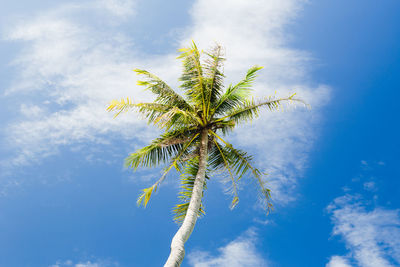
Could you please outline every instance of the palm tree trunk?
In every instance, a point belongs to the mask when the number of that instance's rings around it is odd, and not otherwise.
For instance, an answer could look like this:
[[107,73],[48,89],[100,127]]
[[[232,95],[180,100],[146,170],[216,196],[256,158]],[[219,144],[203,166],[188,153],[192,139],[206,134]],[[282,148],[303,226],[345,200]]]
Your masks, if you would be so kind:
[[171,249],[169,257],[164,267],[179,267],[183,260],[185,254],[184,245],[190,236],[193,230],[197,220],[202,198],[203,188],[205,181],[205,177],[207,161],[208,131],[207,129],[204,129],[201,134],[201,140],[199,158],[199,167],[196,176],[193,188],[192,196],[190,200],[188,209],[185,217],[182,224],[177,232],[173,238],[171,244]]

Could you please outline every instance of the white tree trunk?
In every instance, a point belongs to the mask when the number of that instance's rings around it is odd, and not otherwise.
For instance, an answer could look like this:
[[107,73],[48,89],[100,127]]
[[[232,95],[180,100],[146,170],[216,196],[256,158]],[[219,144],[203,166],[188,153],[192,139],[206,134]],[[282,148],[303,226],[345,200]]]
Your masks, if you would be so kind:
[[198,217],[198,213],[201,203],[203,188],[205,181],[205,175],[206,171],[207,159],[208,133],[207,129],[204,129],[201,134],[201,140],[199,158],[199,168],[195,180],[192,194],[186,215],[181,226],[173,238],[171,244],[171,249],[169,257],[164,267],[179,267],[183,260],[185,254],[184,245],[190,236],[193,230],[196,223]]

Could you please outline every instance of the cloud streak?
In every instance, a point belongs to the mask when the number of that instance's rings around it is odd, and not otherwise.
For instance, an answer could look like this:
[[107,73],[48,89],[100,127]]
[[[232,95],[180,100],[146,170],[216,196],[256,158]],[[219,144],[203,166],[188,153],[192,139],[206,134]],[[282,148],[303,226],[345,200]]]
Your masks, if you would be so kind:
[[333,235],[337,235],[342,237],[349,251],[349,255],[345,256],[336,256],[332,257],[327,267],[338,266],[350,266],[347,261],[353,260],[361,267],[372,267],[376,266],[387,267],[398,266],[400,263],[400,210],[394,210],[386,209],[379,207],[371,208],[360,196],[348,195],[336,198],[326,209],[332,214],[331,218],[334,225]]
[[77,263],[75,263],[71,260],[68,260],[64,261],[57,261],[56,264],[54,264],[48,267],[116,267],[120,265],[116,262],[105,261],[101,260],[97,261],[81,261]]

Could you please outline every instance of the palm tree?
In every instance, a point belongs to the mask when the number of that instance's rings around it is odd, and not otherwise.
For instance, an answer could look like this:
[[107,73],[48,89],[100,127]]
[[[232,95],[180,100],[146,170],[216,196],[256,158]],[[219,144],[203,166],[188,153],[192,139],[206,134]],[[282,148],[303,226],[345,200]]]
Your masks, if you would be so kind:
[[181,174],[181,190],[179,194],[180,203],[174,208],[175,220],[180,224],[180,228],[172,239],[170,255],[164,266],[180,266],[185,254],[184,245],[193,231],[197,218],[204,213],[202,198],[206,188],[206,184],[212,172],[218,171],[226,171],[227,176],[231,183],[232,196],[231,209],[238,203],[237,182],[248,173],[254,178],[258,185],[259,191],[264,200],[266,211],[271,209],[270,191],[262,180],[260,171],[252,165],[252,156],[245,152],[233,146],[223,138],[238,125],[251,120],[259,115],[260,109],[265,107],[271,110],[277,110],[281,105],[283,101],[295,101],[294,95],[284,98],[269,97],[262,99],[256,100],[251,97],[251,88],[257,73],[263,67],[255,66],[249,69],[244,79],[235,85],[230,85],[225,89],[223,83],[224,75],[222,69],[225,58],[221,46],[217,45],[208,52],[203,53],[207,59],[201,60],[201,54],[193,41],[191,47],[180,49],[180,58],[183,62],[183,73],[180,79],[185,96],[181,96],[158,77],[144,70],[133,70],[145,78],[137,84],[145,87],[157,96],[153,103],[134,103],[129,98],[118,101],[114,99],[108,108],[109,111],[114,111],[116,116],[122,112],[133,108],[146,117],[148,121],[164,129],[164,133],[149,144],[133,153],[126,159],[125,164],[135,170],[139,167],[155,167],[162,163],[168,163],[160,179],[151,186],[142,190],[142,194],[138,198],[137,203],[146,207],[152,194],[156,191],[169,172],[174,168]]

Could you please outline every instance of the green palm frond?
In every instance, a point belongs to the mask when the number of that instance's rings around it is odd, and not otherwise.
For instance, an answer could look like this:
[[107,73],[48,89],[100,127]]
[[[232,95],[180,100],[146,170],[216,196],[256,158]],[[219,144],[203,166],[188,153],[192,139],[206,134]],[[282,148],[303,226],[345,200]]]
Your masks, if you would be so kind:
[[177,128],[189,125],[197,126],[198,125],[202,125],[203,123],[200,117],[198,117],[196,113],[191,112],[182,110],[177,107],[172,107],[171,109],[159,116],[154,121],[155,125],[156,124],[162,128],[166,128],[167,130],[171,128]]
[[232,190],[231,190],[234,196],[230,207],[232,209],[238,204],[239,200],[237,187],[236,180],[232,172],[232,167],[234,167],[235,166],[231,160],[228,159],[230,159],[229,155],[227,155],[223,149],[218,143],[216,139],[214,137],[214,140],[213,140],[217,149],[218,149],[219,154],[222,159],[225,168],[228,172],[231,180],[232,188]]
[[161,145],[158,141],[154,141],[149,145],[144,147],[129,155],[125,160],[125,166],[133,168],[136,170],[139,166],[148,167],[155,167],[171,158],[175,155],[180,151],[182,147],[181,143],[174,144],[167,146]]
[[200,52],[194,42],[193,42],[191,47],[187,48],[180,49],[181,54],[178,58],[183,59],[183,72],[180,81],[182,81],[181,87],[184,89],[190,103],[194,104],[196,108],[206,114],[206,99],[207,92],[204,91],[208,89],[207,88],[204,83],[203,69],[201,64],[200,57]]
[[211,131],[209,132],[226,145],[220,150],[224,153],[228,161],[231,165],[233,170],[235,171],[235,175],[237,176],[236,180],[241,179],[246,173],[251,172],[252,176],[255,180],[261,196],[265,203],[265,207],[268,213],[272,208],[270,190],[265,186],[265,182],[262,180],[261,173],[258,169],[252,166],[252,161],[253,157],[246,152],[235,148],[229,143],[223,139],[214,132]]
[[[198,157],[196,157],[189,161],[186,165],[181,176],[181,182],[180,191],[178,197],[181,203],[177,204],[173,209],[174,217],[174,221],[178,224],[182,222],[186,215],[189,205],[192,194],[193,189],[196,175],[198,171],[199,166]],[[201,202],[200,208],[198,212],[198,217],[205,214],[204,206]],[[203,196],[206,189],[206,182],[209,178],[206,173],[206,178],[205,183],[203,189]]]
[[156,191],[159,185],[166,177],[166,176],[173,167],[179,172],[181,172],[180,166],[179,166],[181,158],[183,155],[187,154],[187,150],[193,142],[199,135],[197,132],[191,139],[184,144],[182,148],[176,156],[172,159],[172,163],[169,166],[169,167],[164,170],[163,173],[162,177],[154,184],[151,187],[143,189],[143,193],[139,196],[136,204],[140,206],[142,203],[144,207],[146,207],[148,202],[149,201],[152,194],[152,193]]
[[157,182],[150,187],[148,188],[142,189],[143,194],[140,194],[137,200],[137,204],[138,206],[142,205],[145,207],[146,207],[150,199],[152,194],[156,192],[160,183],[165,179],[165,175],[163,175]]
[[225,59],[223,55],[222,47],[220,45],[216,45],[209,53],[205,53],[208,57],[204,62],[203,66],[205,79],[206,79],[207,92],[206,101],[206,117],[209,117],[210,112],[210,108],[215,105],[218,100],[223,92],[224,87],[223,83],[224,75],[222,69],[223,63]]
[[136,106],[133,102],[128,96],[126,99],[122,98],[121,100],[112,100],[107,108],[107,111],[110,112],[114,111],[115,112],[114,118],[116,117],[123,112],[125,112],[134,107],[136,107]]
[[189,125],[198,125],[202,124],[201,118],[195,113],[187,110],[183,110],[176,106],[168,104],[152,103],[139,103],[135,104],[130,98],[112,101],[107,109],[110,112],[115,112],[114,118],[118,115],[131,109],[135,109],[146,118],[148,119],[148,123],[153,123],[157,125],[161,128],[166,128],[168,131],[171,127],[178,128],[183,127]]
[[191,110],[192,108],[186,101],[183,97],[178,94],[163,81],[155,75],[145,70],[135,69],[134,70],[137,74],[145,76],[146,80],[142,81],[138,81],[137,84],[145,87],[153,93],[157,95],[155,102],[163,104],[172,105],[184,110]]
[[245,78],[238,83],[234,86],[230,85],[225,92],[221,97],[215,107],[215,114],[221,115],[234,108],[244,103],[249,97],[252,90],[252,86],[254,81],[256,77],[256,73],[264,67],[254,66],[248,70]]
[[166,132],[158,138],[152,141],[151,144],[140,149],[128,156],[125,160],[125,166],[130,167],[136,170],[139,166],[148,167],[155,167],[162,163],[167,162],[172,158],[176,156],[182,149],[185,143],[189,141],[196,133],[196,128],[190,127],[186,128],[176,129],[172,131]]
[[174,107],[166,104],[152,103],[139,103],[135,104],[128,96],[126,99],[116,100],[111,101],[107,111],[111,112],[115,112],[114,118],[123,112],[125,112],[131,109],[135,109],[146,118],[147,118],[149,123],[155,122],[154,121]]
[[215,121],[221,121],[225,120],[234,121],[235,123],[246,122],[258,117],[259,113],[261,107],[267,107],[271,111],[278,110],[282,106],[282,102],[287,101],[290,103],[296,101],[302,102],[301,100],[294,98],[295,94],[294,94],[286,98],[280,98],[276,99],[273,97],[269,97],[265,100],[259,100],[257,101],[253,99],[242,102],[244,103],[229,111],[225,116]]

